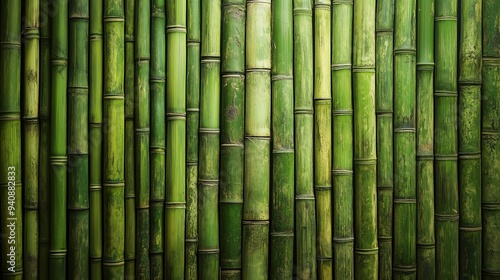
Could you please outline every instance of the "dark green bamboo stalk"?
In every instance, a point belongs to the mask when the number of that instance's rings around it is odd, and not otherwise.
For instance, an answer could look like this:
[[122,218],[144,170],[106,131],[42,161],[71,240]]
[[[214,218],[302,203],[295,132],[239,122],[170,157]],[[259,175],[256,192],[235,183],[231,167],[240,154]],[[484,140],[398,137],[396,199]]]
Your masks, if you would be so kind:
[[164,219],[163,215],[164,211],[165,191],[165,143],[166,136],[165,123],[165,108],[166,54],[166,39],[165,28],[166,24],[165,5],[165,0],[153,0],[151,5],[151,58],[150,87],[151,93],[150,110],[151,116],[150,156],[151,162],[150,170],[151,174],[150,211],[150,255],[151,279],[163,279],[163,265],[164,261],[163,254]]
[[353,211],[353,117],[352,94],[352,49],[353,1],[333,0],[332,7],[332,91],[333,103],[332,108],[333,136],[332,140],[333,152],[332,177],[333,189],[333,239],[334,279],[354,279],[354,273],[354,241],[353,222],[354,218]]
[[22,181],[25,182],[24,201],[24,251],[23,257],[25,261],[25,279],[38,279],[39,257],[39,199],[38,195],[39,189],[39,158],[40,148],[39,95],[39,40],[40,36],[39,21],[40,1],[23,1],[24,15],[24,48],[22,53],[24,61],[23,75],[24,83],[23,130],[24,135],[23,148],[23,168],[24,172]]
[[246,58],[245,69],[246,73],[245,114],[245,142],[244,183],[242,243],[242,279],[268,279],[269,223],[271,151],[271,22],[271,0],[249,0],[246,7],[247,11],[246,31]]
[[126,154],[125,161],[125,232],[125,247],[124,251],[125,263],[125,276],[134,279],[136,270],[136,211],[135,160],[135,108],[136,104],[135,93],[135,22],[135,0],[125,0],[125,82],[124,86],[125,104],[125,150]]
[[[0,154],[2,158],[0,164],[1,176],[0,180],[1,210],[1,230],[2,274],[2,279],[23,279],[23,242],[22,238],[23,228],[22,180],[21,133],[21,26],[21,1],[15,0],[5,0],[0,3]],[[13,234],[17,237],[14,244],[7,239]],[[15,263],[8,263],[12,258]]]
[[353,69],[354,119],[354,209],[355,235],[354,244],[355,248],[354,259],[356,271],[355,279],[377,279],[378,275],[377,211],[376,190],[376,130],[375,107],[375,20],[376,7],[374,0],[354,0]]
[[67,198],[67,99],[68,33],[68,1],[54,1],[52,6],[54,10],[51,27],[52,40],[51,49],[51,153],[50,161],[51,169],[50,210],[50,241],[49,274],[49,279],[66,279],[67,231],[67,214],[66,212]]
[[459,178],[460,233],[459,240],[460,255],[459,259],[460,279],[481,279],[481,229],[481,106],[481,73],[482,63],[481,59],[482,53],[482,0],[462,0],[460,10],[460,19],[459,72],[458,150],[459,156],[458,168]]
[[68,84],[68,198],[68,279],[89,279],[89,190],[88,123],[88,106],[89,102],[88,69],[89,11],[89,0],[71,0],[69,6],[69,28],[68,33],[73,35],[69,37]]
[[435,133],[434,137],[435,149],[435,217],[436,227],[435,231],[436,241],[436,279],[458,279],[459,262],[458,257],[458,226],[458,211],[459,207],[458,192],[457,161],[457,4],[458,0],[444,0],[436,2],[435,25],[435,57],[436,68],[435,77],[434,101],[435,115]]
[[396,0],[395,10],[394,59],[394,211],[394,232],[393,275],[394,279],[416,279],[416,156],[416,112],[415,108],[416,98],[416,0],[402,1]]
[[134,32],[134,60],[135,72],[134,77],[135,81],[134,88],[134,130],[135,128],[134,143],[135,185],[136,199],[136,240],[135,244],[136,248],[135,276],[139,279],[150,279],[150,264],[149,255],[150,233],[150,215],[149,211],[150,187],[150,162],[149,157],[150,145],[149,141],[150,133],[150,90],[149,83],[150,61],[150,0],[136,0],[135,5]]
[[272,80],[272,125],[273,135],[272,176],[271,207],[269,275],[270,279],[292,279],[293,273],[294,238],[294,135],[294,118],[293,71],[293,1],[279,0],[272,2]]
[[416,235],[417,241],[417,278],[420,280],[435,280],[435,265],[434,188],[434,104],[433,100],[434,78],[434,0],[417,0],[417,7],[417,108],[417,118],[416,122],[417,132],[416,156],[417,164],[416,178],[417,184],[417,231]]
[[90,0],[90,17],[89,30],[90,34],[89,53],[90,57],[89,62],[89,202],[90,206],[89,221],[89,244],[90,266],[90,278],[98,280],[102,279],[102,193],[102,159],[103,145],[102,130],[103,114],[102,110],[103,98],[103,37],[102,10],[103,6],[102,1],[94,0]]
[[220,46],[221,0],[204,0],[201,4],[201,56],[200,73],[201,71],[199,142],[198,196],[198,210],[197,214],[198,228],[198,279],[219,279],[219,229],[218,206],[219,162],[219,127],[220,106],[219,102],[220,90]]
[[317,266],[319,279],[332,279],[333,275],[332,258],[332,176],[331,172],[332,168],[332,137],[331,114],[331,75],[330,71],[331,65],[331,0],[315,0],[314,7],[314,110],[315,123],[314,128],[314,187],[316,200],[317,246]]
[[221,71],[222,78],[221,95],[222,108],[221,113],[220,184],[219,204],[221,259],[221,279],[241,279],[241,253],[243,193],[244,151],[244,107],[245,75],[245,0],[223,0],[222,22]]
[[185,271],[185,280],[197,280],[197,269],[198,223],[197,219],[198,199],[198,143],[200,96],[200,50],[201,28],[201,0],[187,0],[187,71],[186,75],[187,83],[186,91],[187,121],[186,125],[187,133],[187,142],[186,147],[187,151],[186,160],[186,175],[187,173],[186,192],[187,203],[186,210],[186,218]]
[[376,27],[376,91],[377,159],[377,214],[378,212],[377,224],[379,248],[379,279],[384,280],[388,280],[392,279],[392,273],[393,241],[392,237],[393,227],[393,190],[394,186],[393,163],[394,159],[393,150],[393,94],[394,72],[393,68],[394,60],[393,55],[394,47],[393,43],[394,35],[394,0],[382,0],[377,2]]
[[[187,40],[186,1],[180,1],[168,0],[166,4],[166,18],[167,62],[166,114],[167,127],[166,136],[166,182],[165,205],[165,257],[165,279],[182,279],[184,275],[185,261],[185,247],[186,177],[186,70],[186,46]],[[210,106],[210,110],[219,111]]]
[[489,0],[483,0],[483,23],[482,28],[483,40],[482,44],[483,68],[482,76],[483,80],[482,89],[482,135],[481,139],[482,153],[482,224],[483,231],[482,238],[483,243],[482,248],[482,279],[486,280],[499,279],[500,273],[500,173],[498,168],[500,164],[500,94],[500,15],[498,12],[500,9],[500,2]]
[[124,77],[125,51],[124,4],[122,0],[105,0],[103,14],[104,30],[104,84],[103,107],[103,134],[104,138],[103,153],[103,270],[102,279],[123,279],[125,272],[124,258],[125,238],[125,206],[124,177],[125,157],[124,140],[125,134]]

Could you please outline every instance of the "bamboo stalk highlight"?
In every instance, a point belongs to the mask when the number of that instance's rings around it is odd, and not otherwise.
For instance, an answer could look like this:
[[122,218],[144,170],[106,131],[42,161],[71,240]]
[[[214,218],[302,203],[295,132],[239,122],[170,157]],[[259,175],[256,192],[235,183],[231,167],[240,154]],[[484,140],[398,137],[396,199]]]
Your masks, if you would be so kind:
[[[2,270],[1,274],[3,279],[23,279],[23,227],[22,172],[21,117],[21,16],[21,1],[16,0],[12,1],[8,0],[0,2],[0,132],[0,154],[2,158],[0,165],[1,174],[0,187],[2,206],[0,223],[2,227],[1,234]],[[15,223],[14,235],[17,237],[14,244],[9,244],[9,239],[12,223]],[[9,264],[12,245],[14,245],[14,251],[15,266]],[[7,209],[12,205],[14,209]]]
[[355,279],[377,279],[378,275],[377,211],[376,190],[376,128],[375,105],[375,19],[376,8],[374,0],[354,0],[354,7],[353,63],[354,125],[354,215],[355,229],[354,234],[354,261],[356,270]]
[[39,48],[40,32],[39,21],[40,1],[23,1],[24,13],[24,48],[22,53],[24,61],[23,75],[24,85],[23,128],[24,139],[23,144],[23,165],[22,170],[24,170],[23,179],[25,186],[23,206],[24,204],[24,248],[23,257],[25,261],[25,279],[38,279],[39,258],[39,244],[40,220],[39,199],[38,195],[39,191],[39,169],[40,165],[39,160],[40,147],[39,92],[40,83],[39,76]]
[[434,83],[434,0],[418,0],[417,5],[417,108],[416,116],[417,138],[416,150],[417,170],[417,230],[416,234],[417,242],[417,278],[420,280],[431,280],[435,279],[435,263],[434,188],[434,99],[433,95]]
[[176,230],[165,231],[165,262],[164,266],[166,279],[182,279],[184,275],[185,261],[185,220],[186,200],[185,196],[186,182],[185,178],[186,172],[186,56],[187,31],[186,26],[186,1],[170,1],[166,2],[167,17],[166,22],[167,58],[167,66],[166,116],[167,125],[166,140],[166,182],[165,205],[165,228]]
[[295,228],[300,230],[295,232],[296,271],[298,279],[316,279],[317,275],[316,256],[316,218],[314,188],[314,152],[313,148],[314,130],[313,95],[314,80],[313,33],[313,0],[294,0],[294,93],[295,137]]
[[314,188],[316,201],[317,267],[318,279],[332,279],[333,275],[332,258],[332,205],[331,201],[332,197],[332,137],[331,114],[331,75],[330,71],[331,65],[331,0],[315,0],[314,7],[314,110]]
[[333,186],[333,253],[334,279],[354,279],[354,234],[353,183],[353,115],[352,92],[352,67],[353,1],[333,0],[332,7],[332,94],[333,102],[332,106],[333,138],[332,144],[333,148],[332,180]]
[[150,189],[150,253],[151,279],[163,279],[164,247],[163,237],[164,233],[165,174],[165,146],[166,136],[165,123],[166,63],[166,36],[165,29],[166,25],[165,0],[153,0],[151,3],[151,53],[150,88],[151,92],[150,101],[150,124],[151,128],[150,141],[150,170],[151,174]]
[[68,33],[72,35],[69,39],[68,82],[68,196],[68,234],[68,278],[72,279],[83,278],[89,278],[89,180],[88,113],[89,96],[88,73],[89,8],[89,0],[74,0],[69,2],[69,29]]
[[272,84],[272,128],[273,132],[272,155],[272,173],[271,206],[269,278],[274,279],[292,279],[293,273],[294,233],[294,119],[293,62],[293,1],[281,0],[272,2],[272,70],[271,74]]
[[394,64],[394,7],[395,5],[394,0],[382,0],[377,2],[376,25],[376,108],[377,142],[377,224],[379,248],[379,279],[384,280],[388,280],[392,279],[393,257],[393,205],[394,173],[393,126]]
[[458,148],[459,157],[458,166],[460,220],[459,235],[459,255],[460,279],[481,279],[481,267],[482,263],[481,248],[481,157],[481,106],[482,30],[482,0],[463,0],[460,7],[460,24],[459,67]]
[[500,107],[497,105],[500,104],[500,15],[498,12],[500,9],[500,1],[483,0],[483,23],[482,27],[483,31],[482,53],[483,61],[482,76],[483,80],[482,89],[482,134],[481,138],[482,156],[482,226],[483,230],[482,235],[482,279],[486,280],[497,279],[500,277],[500,193],[499,189],[500,175],[498,168],[500,165]]
[[104,30],[104,84],[103,107],[103,199],[103,250],[102,279],[123,279],[125,272],[125,260],[124,256],[125,240],[125,212],[124,168],[125,164],[124,147],[125,127],[124,80],[125,49],[124,2],[119,0],[105,0],[103,14]]
[[457,34],[457,0],[446,0],[444,1],[436,1],[435,26],[435,63],[436,63],[434,96],[435,122],[434,146],[435,156],[435,216],[436,256],[436,279],[458,279],[459,262],[458,255],[459,215],[458,211],[459,207],[457,165]]
[[245,82],[245,12],[246,8],[244,0],[224,0],[222,4],[222,12],[221,83],[221,136],[220,159],[220,181],[219,205],[221,264],[221,279],[241,279],[241,253],[243,194],[244,150],[244,104]]

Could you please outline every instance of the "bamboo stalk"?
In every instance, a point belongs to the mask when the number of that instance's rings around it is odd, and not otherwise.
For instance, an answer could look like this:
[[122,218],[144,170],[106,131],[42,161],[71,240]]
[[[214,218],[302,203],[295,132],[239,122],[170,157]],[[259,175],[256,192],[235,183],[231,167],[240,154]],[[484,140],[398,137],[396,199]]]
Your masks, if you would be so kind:
[[333,135],[332,139],[333,153],[332,173],[333,193],[333,239],[334,279],[354,279],[354,241],[353,222],[354,218],[353,207],[353,115],[352,92],[352,68],[353,2],[334,0],[332,7],[332,97],[333,101],[332,108]]
[[465,0],[461,2],[460,17],[459,74],[458,147],[459,159],[458,163],[459,173],[459,199],[460,214],[459,257],[460,279],[481,279],[481,228],[481,95],[481,68],[482,44],[481,40],[482,24],[482,0]]
[[458,226],[458,211],[459,207],[458,192],[457,161],[457,16],[457,0],[452,0],[436,1],[435,26],[435,47],[435,60],[436,64],[434,97],[435,119],[435,189],[435,216],[436,256],[436,279],[458,279],[459,262],[458,257]]
[[241,252],[243,192],[244,154],[244,108],[245,76],[245,0],[224,0],[222,14],[221,79],[222,84],[221,89],[221,137],[220,160],[220,176],[219,213],[221,244],[221,279],[241,279]]
[[125,217],[124,213],[125,207],[124,176],[124,139],[125,135],[124,130],[125,123],[124,92],[125,35],[124,24],[124,1],[112,0],[105,0],[103,14],[104,30],[104,84],[103,107],[103,134],[104,138],[103,155],[103,270],[102,279],[123,279],[125,272],[124,257]]
[[25,182],[24,201],[24,252],[23,257],[25,261],[25,279],[38,279],[39,257],[39,216],[39,171],[40,133],[39,110],[39,44],[40,34],[39,21],[40,1],[24,1],[24,47],[22,55],[24,60],[23,76],[24,82],[23,131],[24,136],[23,147],[23,168],[24,172],[22,180]]
[[331,76],[330,72],[331,62],[331,0],[315,0],[314,7],[314,79],[314,166],[314,188],[316,200],[317,246],[317,266],[319,279],[332,279],[333,275],[332,258],[332,205],[331,201],[332,197],[332,137],[331,114]]
[[68,215],[68,279],[89,278],[89,185],[88,110],[89,99],[88,72],[89,0],[72,0],[69,5],[69,28],[68,33],[73,35],[69,37],[68,82],[68,177]]
[[269,277],[273,279],[292,279],[293,273],[294,233],[294,128],[293,61],[293,2],[285,1],[272,1],[272,78],[272,123],[273,137],[272,166],[271,217]]
[[374,0],[355,0],[354,5],[353,63],[354,127],[354,215],[355,230],[354,235],[354,261],[356,270],[355,279],[376,279],[378,275],[377,211],[376,190],[376,130],[375,107],[375,17],[376,8]]

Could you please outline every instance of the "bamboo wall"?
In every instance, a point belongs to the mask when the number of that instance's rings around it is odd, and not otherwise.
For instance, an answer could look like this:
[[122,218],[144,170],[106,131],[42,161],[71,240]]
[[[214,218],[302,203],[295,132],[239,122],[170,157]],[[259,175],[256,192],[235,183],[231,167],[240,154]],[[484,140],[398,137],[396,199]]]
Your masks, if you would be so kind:
[[500,0],[68,0],[1,0],[0,5],[0,183],[1,279],[221,279],[225,280],[292,279],[486,279],[500,279]]

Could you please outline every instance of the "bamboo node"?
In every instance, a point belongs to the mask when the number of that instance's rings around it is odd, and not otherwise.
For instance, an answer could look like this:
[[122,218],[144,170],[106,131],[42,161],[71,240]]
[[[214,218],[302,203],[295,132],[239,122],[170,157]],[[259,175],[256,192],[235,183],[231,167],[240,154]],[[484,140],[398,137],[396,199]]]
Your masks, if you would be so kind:
[[394,272],[407,273],[413,273],[417,271],[417,267],[413,265],[411,266],[399,266],[393,265],[393,270]]
[[417,248],[424,249],[433,249],[435,248],[435,244],[433,243],[421,243],[417,242]]
[[294,233],[293,231],[289,231],[287,232],[272,232],[270,233],[271,237],[294,237]]
[[435,161],[458,161],[458,155],[456,154],[452,154],[448,155],[435,155]]
[[437,90],[434,91],[434,96],[439,97],[452,97],[457,98],[458,96],[458,95],[457,91],[438,90]]
[[349,176],[349,177],[353,176],[353,170],[345,170],[339,169],[336,169],[332,170],[332,175],[337,176]]
[[273,74],[271,79],[272,81],[289,80],[293,81],[293,75],[276,74]]
[[166,33],[187,33],[187,29],[186,26],[182,25],[171,25],[166,27]]
[[314,188],[316,191],[330,191],[332,190],[332,186],[330,185],[315,185]]
[[460,226],[459,229],[460,231],[471,232],[480,232],[482,231],[482,227],[480,226]]
[[446,221],[450,222],[454,222],[459,220],[459,215],[457,214],[435,214],[435,220],[437,221],[446,222]]
[[353,1],[351,0],[333,0],[332,4],[335,5],[353,5]]
[[237,78],[244,79],[245,77],[245,73],[243,72],[223,72],[221,77],[224,78]]
[[343,116],[341,115],[348,116],[352,116],[353,114],[353,110],[332,110],[332,115],[335,116]]
[[355,254],[362,255],[374,255],[378,254],[378,247],[373,247],[375,248],[365,248],[367,249],[359,248],[355,248],[354,250]]
[[495,270],[491,270],[484,268],[482,268],[482,271],[484,275],[493,276],[500,276],[500,270],[494,271]]
[[243,226],[247,225],[250,226],[268,225],[270,224],[269,220],[243,220],[242,223]]
[[107,260],[104,258],[103,257],[102,266],[110,267],[121,266],[122,266],[126,263],[125,262],[124,260],[113,261],[115,260]]
[[312,17],[313,13],[312,9],[304,8],[294,8],[293,10],[293,14],[294,16],[298,16],[302,15],[304,16],[308,16]]
[[394,200],[393,200],[395,204],[416,204],[416,199],[414,198],[394,198]]
[[352,68],[352,64],[350,63],[345,63],[343,64],[332,64],[331,67],[332,71],[347,70],[351,70]]
[[354,237],[334,237],[333,240],[334,243],[350,243],[354,242]]
[[220,134],[220,129],[216,128],[199,128],[199,133],[202,134]]
[[199,249],[197,250],[198,254],[205,255],[218,254],[220,253],[220,249]]
[[20,112],[0,112],[0,121],[17,121],[21,120],[21,116]]

